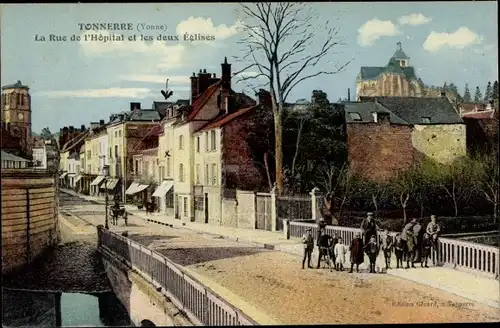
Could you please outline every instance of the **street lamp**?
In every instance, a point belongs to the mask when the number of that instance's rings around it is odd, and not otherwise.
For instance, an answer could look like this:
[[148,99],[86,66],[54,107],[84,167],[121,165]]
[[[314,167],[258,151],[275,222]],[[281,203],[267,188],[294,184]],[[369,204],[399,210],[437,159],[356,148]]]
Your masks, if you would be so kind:
[[108,229],[109,231],[108,218],[108,196],[107,185],[109,173],[109,167],[108,165],[104,165],[103,168],[103,173],[105,184],[105,208],[106,206],[105,213],[105,229]]

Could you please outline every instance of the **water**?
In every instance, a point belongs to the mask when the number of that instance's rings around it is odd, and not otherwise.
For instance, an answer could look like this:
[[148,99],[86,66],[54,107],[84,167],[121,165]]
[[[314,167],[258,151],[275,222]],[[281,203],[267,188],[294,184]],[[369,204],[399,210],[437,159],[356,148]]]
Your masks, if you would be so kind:
[[2,322],[3,326],[17,327],[22,326],[38,326],[67,327],[71,326],[88,327],[133,326],[125,309],[113,293],[88,294],[80,293],[65,293],[33,292],[4,289],[2,291]]

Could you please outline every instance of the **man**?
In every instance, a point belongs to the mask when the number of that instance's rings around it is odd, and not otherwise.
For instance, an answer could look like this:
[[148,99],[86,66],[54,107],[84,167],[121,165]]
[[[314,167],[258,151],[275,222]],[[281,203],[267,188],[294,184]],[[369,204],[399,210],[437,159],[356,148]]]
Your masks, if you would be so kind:
[[367,218],[364,219],[361,224],[361,231],[363,238],[363,243],[364,245],[368,244],[371,238],[371,236],[375,236],[376,240],[377,238],[377,232],[378,228],[373,218],[373,213],[369,212],[368,214],[367,212]]
[[414,251],[415,249],[414,256],[414,261],[416,262],[420,261],[422,241],[423,237],[424,229],[423,231],[422,227],[420,223],[420,220],[416,219],[416,223],[413,227],[414,243]]
[[304,253],[302,263],[302,269],[304,269],[305,262],[307,257],[308,264],[308,268],[312,268],[311,263],[311,257],[313,250],[314,246],[314,242],[313,237],[311,232],[312,228],[307,228],[302,238],[302,242],[304,247]]
[[405,258],[407,263],[407,267],[405,268],[409,268],[409,264],[411,260],[412,264],[412,267],[415,268],[413,261],[414,259],[414,244],[413,227],[414,227],[416,223],[416,219],[414,219],[407,224],[406,224],[402,231],[401,235],[401,239],[403,242],[403,254]]
[[437,218],[435,215],[431,215],[431,223],[430,221],[426,228],[426,233],[429,235],[432,247],[432,252],[434,253],[433,260],[433,264],[436,265],[436,260],[438,257],[438,237],[440,233],[440,227],[438,223],[437,222]]

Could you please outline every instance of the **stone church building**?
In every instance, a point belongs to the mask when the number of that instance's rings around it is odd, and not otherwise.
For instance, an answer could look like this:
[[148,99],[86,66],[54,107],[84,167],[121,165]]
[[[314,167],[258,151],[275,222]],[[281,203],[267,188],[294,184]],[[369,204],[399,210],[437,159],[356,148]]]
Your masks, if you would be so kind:
[[417,78],[414,68],[410,64],[410,59],[405,53],[402,48],[401,42],[398,42],[396,51],[390,59],[387,65],[382,67],[361,67],[361,70],[357,77],[357,100],[359,101],[360,97],[389,96],[414,97],[440,97],[439,92],[425,87],[421,79]]

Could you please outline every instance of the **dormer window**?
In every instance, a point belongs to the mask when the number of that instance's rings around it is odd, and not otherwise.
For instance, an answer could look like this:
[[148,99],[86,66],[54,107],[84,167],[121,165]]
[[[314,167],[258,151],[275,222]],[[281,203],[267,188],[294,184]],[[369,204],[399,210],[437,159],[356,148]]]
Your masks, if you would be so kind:
[[349,117],[350,115],[351,120],[356,121],[362,121],[362,119],[359,113],[355,112],[349,112]]
[[429,117],[421,117],[421,123],[426,124],[430,124],[431,122],[431,118]]

